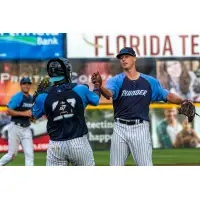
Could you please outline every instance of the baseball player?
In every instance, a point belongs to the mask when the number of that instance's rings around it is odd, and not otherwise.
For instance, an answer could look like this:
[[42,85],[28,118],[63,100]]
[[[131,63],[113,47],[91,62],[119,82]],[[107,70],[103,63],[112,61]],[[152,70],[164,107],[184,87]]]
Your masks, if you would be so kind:
[[37,96],[33,108],[33,117],[38,118],[45,114],[48,120],[47,127],[47,131],[50,137],[50,141],[47,152],[47,157],[46,166],[65,166],[71,164],[75,166],[91,166],[95,165],[92,150],[87,137],[88,130],[86,124],[84,114],[84,110],[88,104],[94,105],[95,106],[99,104],[100,95],[99,84],[96,84],[93,92],[85,85],[79,85],[71,83],[72,71],[72,67],[68,59],[62,58],[57,58],[49,61],[47,65],[47,71],[49,75],[52,86],[48,87]]
[[[174,94],[169,92],[161,86],[158,80],[150,76],[140,73],[136,69],[136,52],[131,48],[127,47],[122,49],[117,56],[123,69],[123,73],[116,75],[108,80],[105,87],[102,86],[102,80],[100,74],[97,72],[92,75],[92,82],[96,84],[99,83],[102,95],[108,99],[113,98],[114,116],[115,121],[114,130],[111,141],[110,160],[110,165],[119,166],[123,166],[130,153],[131,153],[137,166],[152,166],[152,144],[149,129],[149,106],[151,102],[160,101],[169,102],[177,104],[182,103],[183,106],[191,106],[190,110],[195,111],[194,105],[190,102],[186,101]],[[194,112],[191,118],[193,120],[195,115]]]
[[30,121],[32,114],[31,107],[32,109],[32,97],[29,93],[31,86],[31,80],[28,78],[23,78],[20,82],[21,90],[21,92],[19,92],[12,97],[7,106],[8,107],[7,112],[8,115],[12,116],[8,131],[8,153],[1,158],[0,162],[0,166],[5,165],[15,158],[17,154],[19,145],[21,143],[25,156],[25,165],[28,166],[33,166],[34,164],[34,153],[33,148],[32,133],[29,126],[30,126]]

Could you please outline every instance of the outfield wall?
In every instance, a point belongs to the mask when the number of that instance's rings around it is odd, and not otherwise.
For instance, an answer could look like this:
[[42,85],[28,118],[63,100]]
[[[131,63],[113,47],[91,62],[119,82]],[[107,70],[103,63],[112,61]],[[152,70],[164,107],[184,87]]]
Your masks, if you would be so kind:
[[[185,116],[177,114],[175,110],[179,107],[172,104],[150,104],[150,129],[153,146],[155,148],[176,148],[170,145],[169,138],[175,138],[178,134],[183,128],[182,122],[185,120]],[[113,109],[112,105],[100,105],[96,107],[88,106],[85,112],[85,115],[88,128],[88,137],[93,150],[108,150],[110,147],[110,142],[113,130],[114,121],[113,120]],[[49,139],[48,135],[46,133],[46,118],[41,118],[41,119],[31,124],[31,127],[33,134],[34,151],[46,151],[48,145]],[[0,108],[0,136],[0,152],[6,152],[8,149],[8,142],[6,132],[9,127],[10,118],[5,114],[6,108],[5,106]],[[159,128],[159,124],[161,124],[161,122],[165,117],[165,111],[169,111],[170,117],[174,118],[177,124],[174,128],[174,130],[163,126]],[[191,125],[189,132],[194,130],[197,134],[200,139],[200,118],[197,116],[194,121]],[[166,133],[165,135],[168,140],[160,142],[162,133],[166,128]],[[190,148],[198,148],[198,145],[194,146],[192,136],[191,139],[191,144]],[[200,113],[200,103],[195,104],[198,113]],[[20,152],[22,149],[21,144],[19,148]],[[168,128],[171,132],[167,132]],[[179,149],[184,147],[180,146]],[[174,136],[171,134],[174,133]]]

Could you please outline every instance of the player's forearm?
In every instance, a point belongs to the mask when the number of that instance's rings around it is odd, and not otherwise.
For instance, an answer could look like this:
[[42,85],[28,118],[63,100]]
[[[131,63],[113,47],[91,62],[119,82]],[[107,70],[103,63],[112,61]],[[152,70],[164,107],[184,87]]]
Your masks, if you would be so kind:
[[7,110],[7,114],[11,116],[25,116],[23,111],[16,111],[8,108]]
[[102,86],[101,86],[100,90],[101,88],[101,93],[107,100],[111,100],[109,99],[113,96],[112,91],[111,91],[108,89]]
[[181,104],[181,103],[184,99],[180,97],[173,93],[169,93],[167,96],[167,101],[174,104]]

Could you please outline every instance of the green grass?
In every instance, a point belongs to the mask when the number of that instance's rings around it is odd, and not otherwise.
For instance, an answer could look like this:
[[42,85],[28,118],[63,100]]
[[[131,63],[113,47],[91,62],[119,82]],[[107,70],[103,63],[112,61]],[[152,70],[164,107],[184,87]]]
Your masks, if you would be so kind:
[[[153,161],[154,165],[200,165],[200,149],[166,149],[162,150],[153,150]],[[109,151],[95,151],[94,153],[95,161],[97,166],[108,166],[109,164]],[[45,166],[46,158],[46,152],[35,152],[35,165],[38,166]],[[19,152],[15,160],[9,163],[8,166],[24,166],[24,154]],[[127,159],[126,165],[134,165],[134,163],[131,156],[129,156],[128,161]],[[4,155],[3,153],[0,153],[0,157]]]

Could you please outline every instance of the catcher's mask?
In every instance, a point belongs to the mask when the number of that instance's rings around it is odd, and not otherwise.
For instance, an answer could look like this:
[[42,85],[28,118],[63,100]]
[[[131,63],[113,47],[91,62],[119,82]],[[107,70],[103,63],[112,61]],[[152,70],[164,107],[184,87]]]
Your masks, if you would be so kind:
[[59,82],[65,79],[66,79],[67,82],[71,82],[72,72],[72,66],[69,61],[68,59],[64,58],[54,58],[56,59],[51,59],[47,64],[47,71],[50,78],[49,82]]

